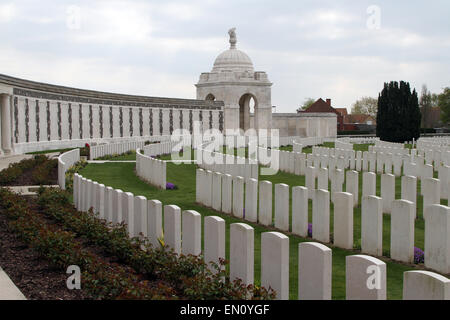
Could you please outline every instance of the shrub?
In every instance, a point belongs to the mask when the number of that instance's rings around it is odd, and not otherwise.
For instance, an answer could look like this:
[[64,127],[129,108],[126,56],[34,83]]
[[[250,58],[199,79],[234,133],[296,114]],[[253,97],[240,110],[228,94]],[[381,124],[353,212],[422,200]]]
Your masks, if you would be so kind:
[[49,176],[51,169],[57,166],[57,160],[49,160],[48,156],[42,155],[37,155],[32,158],[23,160],[19,162],[15,163],[11,163],[8,167],[0,172],[0,185],[8,185],[12,183],[18,179],[25,171],[30,170],[34,168],[40,168],[36,174],[36,180],[38,183],[42,180],[49,181]]
[[[217,273],[206,265],[201,256],[183,255],[178,255],[164,246],[155,248],[151,245],[149,240],[142,236],[130,239],[125,224],[114,225],[104,220],[98,219],[92,211],[86,212],[79,212],[71,205],[66,193],[56,189],[49,189],[41,188],[39,191],[38,204],[48,216],[58,221],[67,229],[84,237],[91,243],[102,247],[105,252],[116,257],[131,267],[137,272],[142,274],[151,279],[161,279],[172,287],[178,295],[191,299],[272,299],[275,295],[274,290],[251,286],[245,286],[238,281],[231,282],[225,271]],[[216,270],[224,270],[226,261],[222,261]],[[166,292],[160,298],[168,297]]]
[[141,299],[149,299],[161,297],[167,293],[165,288],[150,288],[147,282],[142,280],[132,269],[107,262],[90,252],[82,248],[81,244],[75,240],[76,236],[73,232],[60,230],[55,224],[48,224],[45,219],[31,211],[24,199],[6,189],[0,189],[0,204],[7,216],[11,221],[9,225],[12,231],[18,234],[21,239],[40,255],[48,260],[52,265],[65,271],[69,265],[78,265],[82,271],[83,289],[90,293],[95,299],[120,299],[124,298]]
[[90,146],[87,142],[84,147],[80,148],[80,156],[84,156],[89,157],[90,155]]
[[66,171],[65,176],[66,181],[65,184],[66,191],[70,193],[73,192],[73,178],[74,174],[79,172],[82,169],[88,164],[87,161],[83,160],[81,160],[77,162],[71,167]]
[[51,171],[58,167],[58,163],[57,159],[54,159],[43,162],[34,169],[33,170],[31,174],[32,176],[33,184],[39,185],[50,184],[51,182]]

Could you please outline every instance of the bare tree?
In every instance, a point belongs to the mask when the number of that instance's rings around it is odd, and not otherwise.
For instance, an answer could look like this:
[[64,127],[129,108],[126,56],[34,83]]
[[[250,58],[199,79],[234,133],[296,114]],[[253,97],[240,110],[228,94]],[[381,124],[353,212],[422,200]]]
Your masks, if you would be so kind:
[[422,91],[419,103],[422,115],[422,122],[421,124],[422,128],[427,128],[431,127],[431,110],[433,103],[433,99],[432,94],[428,90],[426,84],[423,84],[422,89]]
[[368,97],[363,97],[359,99],[353,104],[351,111],[351,114],[367,114],[376,117],[378,106],[378,101],[376,98]]

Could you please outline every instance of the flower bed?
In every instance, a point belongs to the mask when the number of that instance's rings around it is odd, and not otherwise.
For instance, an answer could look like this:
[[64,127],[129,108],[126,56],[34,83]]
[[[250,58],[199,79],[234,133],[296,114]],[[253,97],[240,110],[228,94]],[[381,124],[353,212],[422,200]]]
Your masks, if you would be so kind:
[[10,164],[9,167],[0,172],[0,186],[40,185],[53,184],[58,184],[57,176],[58,178],[58,163],[56,159],[50,159],[44,155],[37,155],[30,159],[25,159],[19,162]]
[[[82,288],[95,298],[106,299],[126,298],[131,299],[166,299],[170,298],[193,299],[270,299],[274,297],[274,291],[255,286],[245,286],[239,281],[230,282],[224,267],[225,261],[216,266],[216,272],[207,268],[201,257],[178,255],[163,247],[154,249],[144,237],[129,239],[124,225],[113,225],[97,218],[92,212],[78,212],[71,204],[65,192],[55,189],[40,188],[38,202],[40,211],[45,217],[32,213],[21,198],[4,189],[0,189],[0,206],[11,221],[11,228],[27,243],[53,264],[63,270],[72,264],[79,265],[82,271]],[[97,255],[85,249],[84,245],[94,246],[96,253],[101,252],[108,257],[113,257],[122,265],[117,265],[106,262]],[[47,220],[56,221],[48,224]]]
[[[50,264],[64,272],[71,265],[77,265],[81,268],[82,289],[89,293],[94,299],[146,298],[159,298],[162,291],[150,287],[147,282],[134,272],[131,268],[108,262],[100,256],[85,248],[82,242],[75,233],[64,230],[57,225],[50,223],[43,217],[33,210],[23,198],[5,189],[0,189],[0,208],[10,221],[9,226],[11,231],[17,234],[22,240],[42,257],[48,260]],[[165,293],[170,294],[170,290]]]

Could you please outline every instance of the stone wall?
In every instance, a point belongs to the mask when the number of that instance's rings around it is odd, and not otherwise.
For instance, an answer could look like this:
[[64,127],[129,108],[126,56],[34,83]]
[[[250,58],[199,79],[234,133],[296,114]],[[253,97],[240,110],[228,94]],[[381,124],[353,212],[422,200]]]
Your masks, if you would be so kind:
[[[279,129],[279,136],[319,137],[335,137],[337,134],[337,116],[333,113],[312,113],[308,114],[292,113],[272,113],[272,129]],[[250,117],[250,124],[253,128],[254,122],[254,117],[253,113]]]
[[111,142],[150,136],[169,135],[177,129],[185,129],[192,132],[194,121],[201,121],[203,130],[212,128],[223,130],[224,117],[223,112],[223,103],[189,99],[164,98],[126,95],[71,88],[41,83],[0,75],[2,146],[3,153],[21,153],[52,148],[62,148],[76,146],[82,146],[87,142]]

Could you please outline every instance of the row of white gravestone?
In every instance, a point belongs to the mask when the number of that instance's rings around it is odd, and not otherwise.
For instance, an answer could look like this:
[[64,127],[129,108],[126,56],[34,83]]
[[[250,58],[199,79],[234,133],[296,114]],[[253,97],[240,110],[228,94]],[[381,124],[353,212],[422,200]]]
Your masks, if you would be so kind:
[[[359,171],[367,171],[381,173],[392,173],[397,176],[401,176],[403,167],[403,174],[416,176],[420,178],[427,173],[428,168],[424,168],[425,164],[431,166],[431,172],[438,171],[441,166],[446,166],[450,164],[450,152],[441,155],[441,151],[436,151],[424,152],[424,154],[417,154],[417,149],[412,149],[409,155],[409,149],[398,150],[386,147],[376,147],[370,146],[368,151],[363,152],[359,151],[350,151],[334,148],[314,147],[311,156],[313,159],[314,166],[333,167],[335,162],[338,168],[346,168]],[[370,150],[378,150],[376,153]]]
[[[153,246],[158,246],[163,234],[162,221],[162,203],[157,200],[148,200],[144,197],[108,187],[75,174],[74,179],[74,203],[78,210],[85,211],[92,209],[99,217],[113,223],[124,222],[127,226],[130,237],[142,235],[149,238]],[[315,243],[304,243],[299,246],[299,299],[331,299],[331,250],[323,245]],[[267,232],[261,234],[261,284],[267,288],[271,287],[275,290],[278,299],[289,299],[289,238],[279,232]],[[197,255],[201,254],[201,217],[198,212],[191,210],[181,212],[180,208],[174,205],[165,205],[164,210],[164,244],[173,249],[177,253]],[[254,283],[254,228],[242,223],[235,223],[230,226],[230,280],[241,279],[246,285]],[[225,257],[225,222],[221,217],[209,216],[204,218],[204,261],[217,263]],[[323,279],[319,288],[314,282]]]
[[66,175],[66,171],[71,167],[77,162],[80,160],[80,149],[76,148],[76,149],[71,150],[62,154],[58,157],[58,184],[62,190],[65,190]]
[[183,140],[188,140],[190,145],[190,140],[191,140],[190,136],[179,136],[180,141],[177,140],[173,141],[168,141],[156,143],[153,143],[143,146],[143,153],[147,156],[156,156],[163,155],[180,152],[183,148],[183,144],[184,145],[188,144],[183,142]]
[[303,148],[309,146],[313,146],[321,144],[324,142],[324,138],[318,137],[309,137],[307,138],[301,138],[293,139],[292,143],[290,144],[293,148],[293,152],[301,153]]
[[[298,186],[292,188],[292,208],[290,213],[289,186],[285,184],[276,184],[274,200],[272,183],[268,181],[258,181],[251,179],[246,183],[242,177],[233,177],[214,172],[197,169],[196,184],[196,201],[217,211],[233,215],[251,222],[257,222],[266,226],[272,226],[273,220],[275,228],[301,236],[306,238],[308,231],[308,198],[312,199],[312,238],[325,243],[330,243],[330,193],[326,189]],[[381,197],[376,196],[376,176],[373,172],[363,173],[361,217],[361,249],[363,253],[381,256],[383,252],[382,240],[383,230],[383,212],[391,213],[391,258],[411,264],[414,259],[414,227],[416,215],[416,194],[417,178],[406,176],[402,176],[402,198],[395,200],[395,177],[391,175],[381,175]],[[332,200],[334,204],[334,243],[338,248],[353,249],[353,209],[355,205],[354,194],[358,194],[358,173],[354,171],[347,171],[347,192],[335,189],[332,193]],[[424,181],[424,215],[429,236],[444,227],[450,238],[450,227],[445,224],[441,225],[434,223],[432,219],[426,219],[427,212],[438,206],[443,210],[448,207],[440,206],[439,191],[439,180],[431,178]],[[450,248],[445,237],[437,237],[426,250],[425,264],[441,272],[450,268],[450,262],[442,261],[431,253],[440,248]],[[275,209],[273,215],[272,210],[273,200]],[[327,172],[322,168],[320,172]]]
[[162,189],[166,189],[167,175],[167,162],[163,160],[157,159],[143,154],[141,149],[136,150],[136,172],[137,176],[145,181]]
[[103,156],[108,155],[120,154],[143,147],[145,142],[143,141],[127,141],[129,142],[124,142],[104,144],[95,146],[90,146],[90,160],[93,160]]
[[[323,168],[308,167],[306,170],[305,181],[305,185],[310,191],[308,196],[311,200],[314,194],[312,190],[319,189],[329,190],[332,192],[338,192],[342,191],[344,180],[344,172],[339,169],[330,170]],[[439,204],[441,199],[449,199],[450,183],[448,176],[450,176],[450,172],[445,169],[440,172],[443,180],[428,177],[423,179],[421,185],[421,193],[423,196],[424,207],[430,204]],[[382,213],[391,213],[392,202],[395,198],[395,185],[396,177],[391,174],[381,174],[380,196],[383,204]],[[401,176],[401,199],[412,201],[416,206],[417,200],[417,178],[413,176]],[[345,175],[346,185],[346,191],[355,195],[354,200],[354,206],[358,206],[359,200],[358,171],[348,170]],[[363,172],[361,196],[376,195],[376,174],[371,172]],[[331,188],[328,187],[329,181]]]
[[[181,211],[180,207],[173,205],[164,205],[164,218],[163,217],[163,204],[158,200],[149,200],[142,196],[135,196],[129,192],[124,192],[119,189],[114,189],[85,178],[75,173],[73,194],[74,204],[78,211],[87,211],[92,208],[93,212],[98,214],[98,217],[114,224],[125,223],[130,237],[137,237],[142,236],[147,237],[152,245],[157,248],[163,243],[174,250],[178,254],[188,254],[199,255],[201,251],[201,217],[198,212],[191,210]],[[206,261],[218,263],[220,258],[225,258],[225,221],[219,217],[206,217],[205,222],[205,234],[204,255]]]
[[[162,203],[157,200],[148,200],[144,197],[108,187],[75,174],[74,179],[74,192],[73,197],[76,208],[81,211],[93,210],[101,218],[113,223],[124,222],[127,226],[130,237],[142,235],[149,238],[150,242],[157,247],[163,237],[162,216]],[[331,250],[322,244],[311,242],[299,243],[298,264],[298,299],[331,299],[332,259]],[[372,257],[360,255],[346,257],[346,299],[386,299],[386,266],[384,262]],[[261,286],[271,287],[276,291],[278,299],[289,299],[289,238],[279,232],[266,232],[261,234]],[[176,205],[165,205],[164,210],[164,244],[173,249],[176,253],[201,255],[201,217],[198,212],[191,210],[182,211]],[[242,279],[245,284],[254,284],[254,229],[243,223],[230,224],[230,279]],[[449,280],[439,275],[425,271],[411,271],[404,274],[403,299],[449,299]],[[221,217],[209,216],[204,218],[204,258],[206,262],[216,262],[225,257],[225,222]],[[368,271],[370,266],[374,270],[375,279]],[[347,206],[351,208],[351,200]]]
[[205,170],[213,171],[231,175],[232,177],[241,176],[247,181],[250,179],[254,179],[258,180],[259,168],[258,162],[254,160],[228,154],[217,152],[213,152],[206,150],[198,148],[196,155],[196,162],[199,167]]
[[348,142],[341,141],[337,139],[336,139],[335,143],[335,147],[336,149],[349,150],[353,151],[353,144]]

